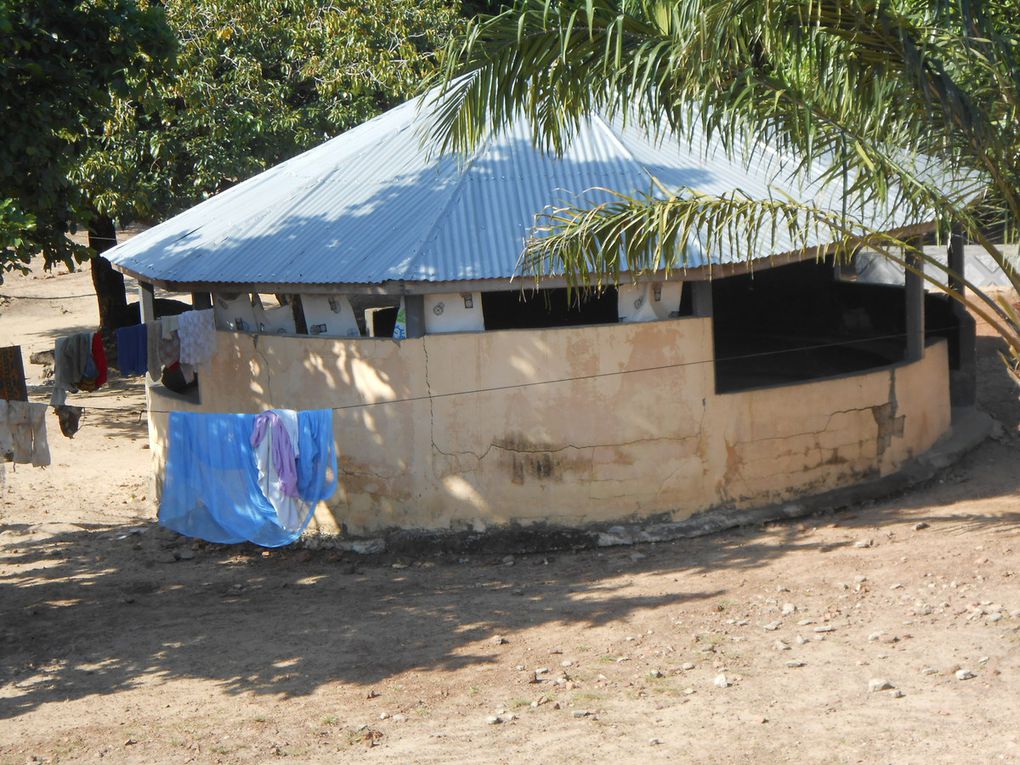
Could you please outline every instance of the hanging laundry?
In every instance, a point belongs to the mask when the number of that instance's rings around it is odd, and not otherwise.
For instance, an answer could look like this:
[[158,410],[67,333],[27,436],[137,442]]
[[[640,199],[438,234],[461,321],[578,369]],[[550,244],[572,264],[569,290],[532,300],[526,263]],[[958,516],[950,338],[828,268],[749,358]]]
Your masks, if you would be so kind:
[[212,309],[184,312],[178,316],[178,333],[180,340],[180,359],[182,363],[198,366],[210,360],[216,352],[216,337],[214,319],[214,313]]
[[180,341],[178,332],[175,328],[168,335],[165,330],[159,342],[158,352],[159,362],[162,367],[166,367],[171,365],[180,361]]
[[330,497],[336,489],[337,461],[333,438],[331,409],[297,413],[297,498],[301,502],[298,523],[285,525],[260,485],[259,472],[252,441],[257,415],[170,412],[168,425],[169,439],[164,483],[159,518],[161,524],[179,533],[219,543],[251,542],[266,547],[278,547],[294,542],[306,527],[318,502]]
[[186,393],[188,389],[194,386],[196,382],[194,369],[189,365],[185,365],[178,361],[174,362],[164,367],[161,373],[160,380],[161,384],[169,390],[178,393]]
[[103,332],[97,332],[93,334],[91,350],[94,363],[97,371],[97,375],[95,380],[96,388],[100,387],[106,383],[108,379],[108,367],[105,350]]
[[54,387],[50,403],[55,406],[64,404],[68,392],[77,392],[91,359],[93,332],[82,332],[71,336],[58,338],[55,344],[54,361]]
[[117,354],[118,362],[121,374],[125,376],[133,376],[142,375],[147,372],[147,330],[144,323],[120,328],[116,330]]
[[31,464],[35,466],[45,466],[51,464],[45,425],[46,405],[21,401],[12,401],[0,400],[0,450],[5,460],[9,457],[15,464]]
[[77,382],[77,388],[84,392],[93,392],[103,385],[107,379],[107,368],[101,333],[93,333],[91,337],[88,355],[81,379]]
[[259,486],[275,509],[282,525],[289,529],[300,526],[302,519],[302,507],[297,488],[296,462],[299,452],[298,413],[292,410],[271,410],[256,416],[251,441],[259,474]]
[[55,413],[58,419],[61,432],[66,438],[72,438],[78,431],[80,427],[80,420],[84,411],[81,407],[67,405],[63,404],[54,407]]
[[159,350],[162,337],[162,319],[156,319],[145,324],[146,330],[146,346],[147,370],[149,377],[153,380],[159,380],[162,372],[162,367]]
[[162,329],[162,338],[165,340],[177,335],[179,327],[179,315],[174,315],[161,318],[160,321]]
[[0,399],[0,465],[6,461],[14,461],[14,442],[8,418],[8,401],[4,399]]

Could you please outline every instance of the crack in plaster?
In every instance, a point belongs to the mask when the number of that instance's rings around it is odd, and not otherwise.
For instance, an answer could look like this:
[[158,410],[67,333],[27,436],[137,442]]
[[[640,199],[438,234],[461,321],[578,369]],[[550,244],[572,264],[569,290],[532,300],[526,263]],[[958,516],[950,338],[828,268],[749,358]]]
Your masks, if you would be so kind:
[[437,444],[435,438],[435,421],[434,402],[431,391],[430,372],[430,361],[428,349],[428,335],[423,335],[422,340],[422,344],[424,359],[424,374],[425,390],[428,401],[429,409],[429,435],[433,450],[438,452],[447,456],[456,456],[453,454],[446,454]]
[[820,435],[828,431],[832,420],[835,416],[843,414],[864,413],[874,414],[875,406],[864,406],[835,411],[828,414],[825,425],[819,429],[812,430],[794,433],[788,433],[776,436],[757,438],[737,441],[734,445],[739,444],[747,444],[758,443],[777,440],[786,440],[803,436]]
[[[680,465],[670,472],[661,482],[653,498],[657,499],[664,491],[667,483],[678,473],[686,467],[684,465]],[[702,411],[697,430],[697,437],[701,438],[704,434],[704,424],[707,413],[707,398],[702,398]]]
[[339,469],[342,474],[347,476],[364,477],[370,477],[382,480],[392,480],[399,477],[401,473],[388,474],[380,473],[367,468],[362,469],[340,466]]
[[489,454],[494,449],[509,453],[530,455],[547,454],[554,454],[573,449],[577,451],[601,448],[616,448],[632,446],[644,443],[661,442],[673,442],[680,443],[701,437],[700,434],[678,437],[672,437],[666,436],[642,438],[627,441],[590,444],[576,444],[568,443],[559,447],[545,449],[537,448],[533,449],[517,448],[491,441],[485,450],[479,453],[472,450],[456,451],[444,451],[433,442],[434,449],[445,456],[454,457],[469,455],[474,457],[481,463]]

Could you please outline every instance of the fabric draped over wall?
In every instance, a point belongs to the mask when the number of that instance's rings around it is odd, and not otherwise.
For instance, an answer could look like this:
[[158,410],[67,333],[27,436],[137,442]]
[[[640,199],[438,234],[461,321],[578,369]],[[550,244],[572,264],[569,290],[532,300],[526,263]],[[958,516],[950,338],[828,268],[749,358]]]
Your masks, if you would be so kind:
[[164,487],[159,512],[159,523],[179,533],[217,543],[237,543],[247,541],[266,547],[278,547],[291,543],[301,535],[311,518],[317,503],[331,496],[337,487],[337,461],[332,425],[332,411],[328,409],[298,412],[297,491],[295,501],[300,503],[302,516],[298,524],[284,522],[261,486],[259,468],[251,441],[259,414],[216,414],[173,412],[169,415],[169,438]]

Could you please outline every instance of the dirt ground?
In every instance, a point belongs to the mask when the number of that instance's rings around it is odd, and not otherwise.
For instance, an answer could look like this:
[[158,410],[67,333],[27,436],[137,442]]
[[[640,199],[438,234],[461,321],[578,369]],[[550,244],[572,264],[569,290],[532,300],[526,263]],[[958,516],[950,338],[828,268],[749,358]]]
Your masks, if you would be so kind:
[[[9,469],[0,512],[0,763],[57,762],[163,763],[374,762],[983,763],[1020,763],[1020,406],[993,353],[995,340],[981,338],[981,402],[1005,427],[1006,436],[982,446],[927,487],[849,511],[669,544],[531,556],[365,560],[334,552],[192,545],[158,528],[146,497],[148,458],[140,382],[119,380],[86,401],[94,407],[128,406],[136,410],[89,411],[79,434],[70,441],[50,422],[51,467]],[[87,274],[35,275],[0,284],[0,337],[30,352],[52,346],[53,338],[97,321]],[[37,367],[30,367],[33,400],[47,400]],[[871,692],[873,680],[893,687]]]

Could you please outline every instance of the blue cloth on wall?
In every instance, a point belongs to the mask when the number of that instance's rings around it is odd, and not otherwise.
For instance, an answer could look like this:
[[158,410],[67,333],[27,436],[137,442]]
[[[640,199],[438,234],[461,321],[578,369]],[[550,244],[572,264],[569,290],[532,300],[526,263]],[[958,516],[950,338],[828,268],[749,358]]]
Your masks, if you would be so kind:
[[159,520],[161,524],[179,533],[217,543],[236,543],[247,541],[266,547],[278,547],[291,543],[300,536],[311,519],[316,503],[333,495],[337,485],[337,461],[332,426],[332,410],[299,411],[298,494],[308,504],[304,520],[299,528],[289,531],[281,523],[276,511],[260,487],[251,436],[257,414],[207,414],[172,411],[169,416],[169,441]]
[[143,323],[117,329],[116,336],[118,365],[122,376],[134,376],[146,374],[148,368],[147,357],[147,328]]

